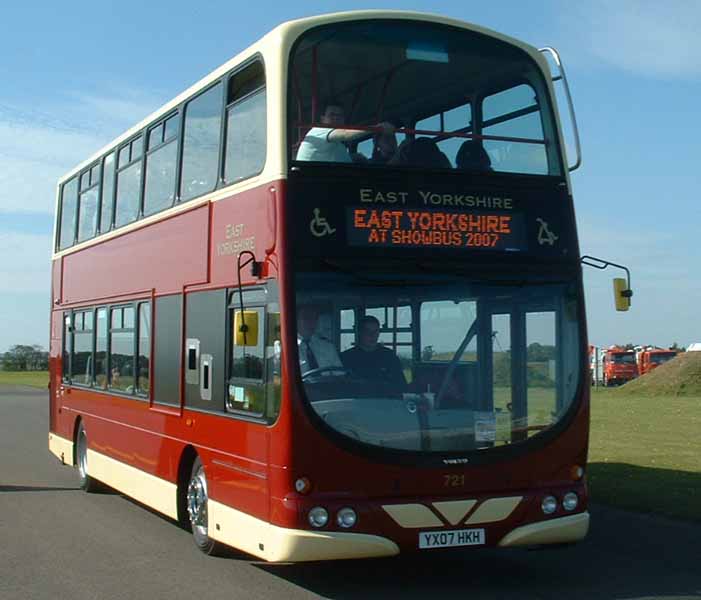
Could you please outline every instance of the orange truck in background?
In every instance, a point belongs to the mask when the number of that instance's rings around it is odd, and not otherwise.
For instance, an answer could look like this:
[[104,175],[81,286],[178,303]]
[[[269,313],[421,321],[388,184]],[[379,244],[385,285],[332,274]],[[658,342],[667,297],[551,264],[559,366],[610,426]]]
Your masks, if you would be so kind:
[[651,371],[661,364],[662,364],[672,359],[677,355],[678,351],[670,349],[667,350],[654,347],[647,347],[640,351],[637,356],[637,363],[639,374],[643,375]]
[[638,375],[638,367],[636,361],[636,355],[635,351],[616,346],[611,346],[604,352],[603,363],[604,367],[603,382],[605,386],[621,385],[637,377]]

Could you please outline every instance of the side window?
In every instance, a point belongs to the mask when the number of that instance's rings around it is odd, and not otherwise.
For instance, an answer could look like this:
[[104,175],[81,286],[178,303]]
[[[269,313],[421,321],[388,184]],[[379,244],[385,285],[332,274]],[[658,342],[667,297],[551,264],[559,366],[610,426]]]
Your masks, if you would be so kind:
[[[421,361],[426,362],[450,362],[462,344],[466,334],[477,315],[475,301],[464,301],[456,303],[451,301],[433,301],[421,303],[420,311]],[[469,342],[458,360],[462,362],[473,362],[477,360],[477,340],[474,336]]]
[[221,124],[222,92],[222,84],[219,83],[189,102],[185,107],[181,182],[180,180],[180,195],[182,202],[213,190],[217,182]]
[[281,399],[281,329],[279,305],[275,303],[269,303],[267,310],[265,353],[266,359],[268,407],[267,412],[268,419],[272,422],[276,419],[279,414]]
[[73,345],[73,338],[72,317],[70,312],[65,312],[63,315],[64,326],[63,324],[63,342],[62,365],[62,380],[65,382],[70,382],[70,363],[72,355]]
[[98,199],[100,179],[100,165],[96,164],[82,174],[80,178],[79,212],[78,223],[78,242],[87,240],[95,236],[97,228],[98,204]]
[[61,196],[60,225],[59,234],[59,251],[72,246],[75,240],[75,225],[77,206],[78,180],[76,177],[63,185]]
[[147,144],[145,189],[144,194],[144,216],[150,215],[173,205],[175,195],[175,188],[177,153],[177,136],[179,128],[179,115],[175,114],[149,130]]
[[266,97],[264,72],[262,63],[256,63],[231,77],[229,83],[227,100],[224,178],[226,182],[234,182],[258,174],[264,166],[266,155]]
[[110,361],[109,388],[116,391],[132,393],[134,389],[134,338],[135,334],[134,307],[130,305],[111,308],[111,316],[109,342],[110,346]]
[[105,233],[111,229],[113,217],[113,211],[115,168],[115,154],[114,152],[107,155],[103,161],[103,170],[101,194],[101,206],[100,233]]
[[88,385],[92,385],[93,358],[93,310],[74,312],[73,316],[74,322],[74,331],[73,354],[71,365],[71,379],[74,384]]
[[96,317],[96,334],[95,357],[95,386],[102,389],[107,389],[108,369],[108,345],[107,308],[97,308]]
[[355,335],[356,327],[355,310],[351,308],[347,309],[341,309],[340,314],[340,351],[342,352],[351,348],[355,345]]
[[[495,409],[507,412],[513,408],[514,392],[512,372],[512,352],[511,341],[512,315],[508,313],[492,314],[491,321],[492,349],[492,374],[493,402]],[[528,424],[521,421],[520,426],[524,427]]]
[[423,119],[416,123],[415,130],[431,132],[430,134],[417,134],[417,137],[432,137],[436,142],[438,147],[449,160],[452,167],[459,166],[458,159],[461,147],[470,142],[470,138],[458,137],[451,137],[447,135],[436,135],[435,132],[454,133],[466,134],[472,132],[472,111],[470,102]]
[[148,396],[150,391],[150,368],[151,346],[151,308],[150,303],[143,302],[138,305],[138,313],[139,317],[138,324],[138,343],[137,366],[137,390],[140,395]]
[[120,148],[118,154],[115,226],[119,227],[132,222],[138,218],[139,214],[142,163],[141,159],[142,149],[142,136],[140,136]]
[[[554,311],[526,312],[527,384],[528,416],[529,424],[556,423],[559,417],[559,411],[562,407],[558,397],[558,358],[556,332],[557,326],[557,317]],[[538,431],[530,431],[528,435],[535,435]]]
[[530,85],[522,84],[501,92],[485,97],[482,104],[483,119],[482,132],[485,136],[498,136],[534,140],[530,143],[501,140],[484,140],[484,147],[490,157],[494,170],[499,171],[532,174],[548,174],[548,165],[541,114],[536,93]]
[[265,328],[264,309],[260,307],[250,307],[243,310],[235,309],[231,310],[231,330],[230,334],[231,360],[229,372],[229,380],[227,400],[227,409],[231,411],[241,411],[261,416],[265,411],[266,398],[264,382],[265,364]]

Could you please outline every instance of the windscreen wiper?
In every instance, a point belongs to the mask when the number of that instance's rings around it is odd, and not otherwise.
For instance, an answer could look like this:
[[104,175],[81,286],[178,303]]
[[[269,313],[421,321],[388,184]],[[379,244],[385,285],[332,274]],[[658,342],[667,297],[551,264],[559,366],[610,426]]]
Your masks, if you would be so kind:
[[478,323],[476,318],[472,323],[463,339],[453,356],[446,370],[439,390],[435,400],[435,406],[440,407],[441,400],[450,384],[451,379],[458,362],[462,356],[465,350],[477,333]]

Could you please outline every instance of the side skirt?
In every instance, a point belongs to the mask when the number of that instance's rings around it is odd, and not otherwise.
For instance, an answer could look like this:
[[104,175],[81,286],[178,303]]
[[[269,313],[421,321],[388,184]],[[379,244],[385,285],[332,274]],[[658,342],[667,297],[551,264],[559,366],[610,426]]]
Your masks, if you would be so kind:
[[208,521],[209,529],[208,534],[211,538],[241,550],[270,562],[296,562],[393,556],[399,554],[399,548],[393,541],[379,536],[356,533],[313,531],[282,528],[256,518],[210,499],[209,503]]
[[53,433],[49,433],[48,438],[48,445],[50,452],[56,456],[62,463],[62,464],[72,466],[74,463],[73,446],[73,442],[65,439]]

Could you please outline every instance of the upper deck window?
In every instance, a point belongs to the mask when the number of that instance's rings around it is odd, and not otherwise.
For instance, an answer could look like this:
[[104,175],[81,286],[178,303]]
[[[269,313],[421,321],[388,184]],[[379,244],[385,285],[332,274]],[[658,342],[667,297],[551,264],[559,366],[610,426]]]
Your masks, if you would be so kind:
[[72,246],[75,240],[75,225],[77,205],[78,181],[76,176],[63,186],[61,200],[59,240],[58,248],[61,250]]
[[562,174],[555,124],[543,75],[534,60],[524,50],[483,34],[435,24],[403,21],[377,20],[337,24],[316,28],[303,35],[294,47],[290,65],[288,99],[290,154],[291,161],[336,162],[478,171],[557,175]]
[[213,190],[217,182],[217,175],[220,141],[222,97],[222,85],[220,81],[215,85],[189,102],[185,107],[183,148],[182,153],[182,169],[180,185],[181,200],[186,201]]
[[80,185],[78,227],[78,243],[91,238],[95,235],[97,226],[98,206],[98,196],[100,180],[100,166],[97,164],[86,170],[81,176]]
[[143,138],[139,136],[121,148],[118,154],[116,203],[115,226],[118,227],[135,221],[139,217],[140,201],[142,160],[141,162]]
[[263,169],[266,156],[266,106],[265,77],[262,63],[256,62],[233,76],[229,81],[227,100],[224,178],[226,182],[235,182],[257,174]]
[[100,229],[100,233],[104,233],[110,230],[112,225],[113,214],[115,163],[115,153],[113,151],[103,159],[103,181],[101,191],[101,206]]
[[175,197],[175,189],[177,154],[177,137],[179,125],[179,114],[175,114],[149,130],[147,146],[145,186],[143,211],[145,216],[150,215],[173,205]]

